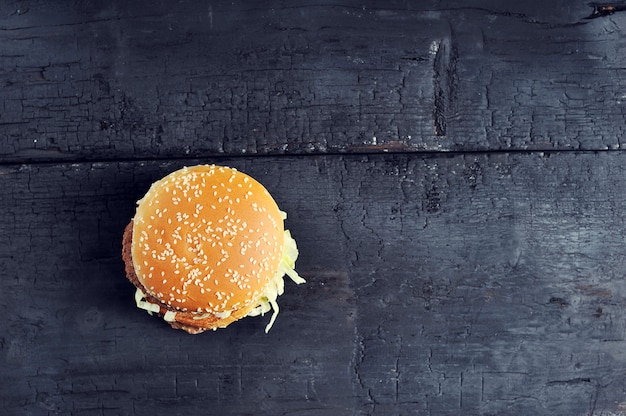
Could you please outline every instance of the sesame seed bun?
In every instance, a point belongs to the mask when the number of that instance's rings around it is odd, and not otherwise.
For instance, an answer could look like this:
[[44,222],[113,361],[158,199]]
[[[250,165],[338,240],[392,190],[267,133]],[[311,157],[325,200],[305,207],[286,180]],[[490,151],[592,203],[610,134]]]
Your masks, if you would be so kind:
[[[290,235],[284,231],[283,214],[267,190],[253,178],[232,168],[212,165],[202,165],[180,169],[154,183],[138,204],[135,216],[124,232],[123,252],[127,277],[137,288],[137,305],[164,318],[173,327],[196,333],[225,326],[247,315],[258,314],[263,303],[275,286],[282,288],[282,276],[289,271],[283,270],[285,241]],[[275,283],[279,273],[280,284]]]

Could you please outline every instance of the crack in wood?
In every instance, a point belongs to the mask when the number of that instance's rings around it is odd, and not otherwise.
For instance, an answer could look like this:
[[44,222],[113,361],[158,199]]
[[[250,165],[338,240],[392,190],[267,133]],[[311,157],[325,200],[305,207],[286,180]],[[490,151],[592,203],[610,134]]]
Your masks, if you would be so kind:
[[626,11],[626,2],[622,2],[602,3],[590,2],[589,6],[594,8],[591,14],[584,19],[588,19],[587,20],[596,18],[601,17],[609,16],[617,12]]
[[434,105],[433,112],[434,132],[435,136],[447,136],[448,121],[456,92],[456,65],[458,58],[458,53],[454,45],[451,36],[433,45],[432,51],[434,52],[433,67],[433,96]]

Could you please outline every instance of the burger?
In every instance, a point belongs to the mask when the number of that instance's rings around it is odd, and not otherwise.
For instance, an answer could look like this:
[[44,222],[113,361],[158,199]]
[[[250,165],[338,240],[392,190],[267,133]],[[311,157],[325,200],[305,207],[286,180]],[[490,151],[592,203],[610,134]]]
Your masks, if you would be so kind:
[[277,297],[283,293],[285,274],[298,285],[305,282],[294,269],[298,251],[295,241],[284,227],[286,217],[267,190],[253,178],[233,168],[213,165],[201,165],[182,168],[153,183],[143,198],[138,201],[135,215],[126,227],[123,236],[122,252],[127,278],[136,286],[135,299],[137,307],[157,315],[173,327],[195,335],[210,329],[223,328],[244,317],[264,315],[272,310],[272,315],[265,329],[267,333],[274,323],[279,311]]

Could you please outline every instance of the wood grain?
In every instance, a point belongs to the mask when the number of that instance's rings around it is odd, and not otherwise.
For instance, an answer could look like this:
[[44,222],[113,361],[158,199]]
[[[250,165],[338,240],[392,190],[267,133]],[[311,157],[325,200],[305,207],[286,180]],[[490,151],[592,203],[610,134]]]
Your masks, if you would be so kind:
[[[626,415],[625,265],[626,154],[623,150],[626,65],[623,3],[527,0],[508,4],[491,0],[399,1],[230,2],[21,1],[0,3],[0,301],[0,401],[3,415],[395,415]],[[175,330],[133,306],[133,288],[125,279],[120,255],[122,230],[133,215],[135,204],[153,181],[183,165],[214,162],[237,167],[263,182],[289,216],[286,224],[300,245],[299,272],[309,281],[303,287],[287,283],[279,317],[269,335],[262,332],[270,317],[248,318],[220,331],[194,336]]]
[[507,150],[594,150],[621,149],[624,132],[624,40],[619,29],[625,19],[621,13],[598,19],[584,20],[593,9],[583,2],[557,1],[550,4],[536,0],[506,6],[486,0],[469,2],[314,2],[289,6],[274,0],[253,3],[180,1],[176,4],[147,2],[87,2],[50,7],[46,2],[17,3],[0,8],[0,86],[0,156],[4,162],[152,159],[258,154],[301,154]]
[[26,165],[2,168],[0,180],[5,196],[0,203],[2,235],[0,291],[3,295],[0,352],[1,394],[4,409],[11,414],[203,414],[209,409],[220,414],[388,415],[393,414],[620,414],[624,401],[624,309],[625,161],[622,152],[595,153],[487,154],[443,156],[387,155],[242,158],[216,160],[248,172],[266,184],[289,215],[287,222],[302,251],[297,267],[309,283],[299,287],[289,284],[280,302],[282,312],[269,335],[262,334],[266,318],[251,318],[216,332],[193,336],[173,330],[133,306],[133,288],[125,280],[119,255],[121,230],[132,214],[134,205],[151,181],[183,165],[207,160]]

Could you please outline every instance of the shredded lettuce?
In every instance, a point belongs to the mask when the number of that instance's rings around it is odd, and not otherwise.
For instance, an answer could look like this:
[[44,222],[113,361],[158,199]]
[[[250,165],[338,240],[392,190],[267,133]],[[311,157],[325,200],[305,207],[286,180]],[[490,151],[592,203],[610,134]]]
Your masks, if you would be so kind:
[[158,313],[160,310],[160,305],[156,304],[146,301],[146,294],[137,287],[135,294],[135,301],[138,308],[146,310],[151,316],[153,312]]
[[254,316],[263,315],[271,310],[273,311],[270,321],[266,327],[264,332],[268,333],[274,323],[279,312],[279,309],[276,298],[284,293],[284,275],[289,276],[294,283],[301,284],[306,282],[294,269],[296,260],[299,254],[295,240],[291,236],[289,231],[285,229],[283,252],[280,264],[278,270],[270,283],[263,293],[259,301],[259,305],[248,313],[247,316]]
[[176,312],[172,311],[168,311],[164,314],[163,319],[167,322],[175,322],[175,320]]

